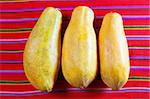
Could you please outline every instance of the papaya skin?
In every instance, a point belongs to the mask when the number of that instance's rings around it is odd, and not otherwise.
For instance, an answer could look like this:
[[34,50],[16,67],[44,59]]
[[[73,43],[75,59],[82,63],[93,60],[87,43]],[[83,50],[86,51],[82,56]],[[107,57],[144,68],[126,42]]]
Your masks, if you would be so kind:
[[120,14],[111,12],[111,13],[106,14],[104,17],[101,28],[99,34],[99,43],[100,61],[100,69],[101,77],[104,83],[111,88],[113,89],[111,90],[118,90],[125,85],[126,82],[128,81],[130,64],[129,61],[129,55],[127,42],[124,31],[122,18]]
[[58,74],[60,62],[61,44],[61,39],[60,41],[61,36],[60,32],[62,20],[62,15],[60,11],[52,7],[49,7],[45,9],[38,20],[32,31],[26,44],[23,56],[24,71],[25,71],[26,76],[31,83],[34,87],[43,91],[52,91],[52,89],[56,80]]
[[68,83],[74,87],[81,88],[86,88],[94,79],[96,75],[97,69],[97,54],[96,37],[95,32],[93,26],[94,15],[93,11],[89,8],[85,6],[79,6],[75,8],[72,13],[71,19],[65,33],[63,41],[62,52],[62,70],[64,77],[67,81]]

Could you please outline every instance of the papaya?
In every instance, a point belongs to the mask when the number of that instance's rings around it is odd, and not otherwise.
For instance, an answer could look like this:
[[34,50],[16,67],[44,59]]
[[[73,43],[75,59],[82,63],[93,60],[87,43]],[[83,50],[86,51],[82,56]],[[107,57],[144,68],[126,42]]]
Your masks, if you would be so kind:
[[65,32],[63,41],[62,50],[62,72],[64,76],[68,83],[74,87],[81,88],[86,88],[94,79],[96,75],[97,69],[97,52],[96,35],[93,26],[94,15],[93,11],[89,7],[83,6],[79,6],[75,8],[72,13],[71,19],[67,28]]
[[33,28],[31,33],[30,34],[24,50],[23,59],[24,69],[26,76],[31,83],[34,87],[43,91],[51,91],[53,87],[57,77],[60,65],[60,61],[61,45],[61,32],[60,34],[62,20],[62,16],[61,12],[57,9],[52,7],[47,7],[42,13],[40,17],[37,22]]
[[122,18],[120,14],[111,12],[111,13],[106,14],[104,17],[101,28],[99,34],[99,41],[98,39],[99,44],[100,60],[100,70],[101,78],[106,85],[114,90],[118,90],[125,85],[126,82],[128,81],[130,64],[129,61],[129,57],[128,46],[124,30],[123,25],[123,23]]

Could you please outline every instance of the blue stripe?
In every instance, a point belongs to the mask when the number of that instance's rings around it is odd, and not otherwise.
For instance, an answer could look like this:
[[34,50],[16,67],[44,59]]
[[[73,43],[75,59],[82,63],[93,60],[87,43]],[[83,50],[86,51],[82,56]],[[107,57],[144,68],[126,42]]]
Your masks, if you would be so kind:
[[33,93],[22,94],[18,94],[16,93],[17,94],[13,93],[0,93],[0,96],[34,96],[41,95],[48,94],[48,92],[39,92],[41,93],[37,93],[31,94]]
[[20,74],[24,73],[24,70],[0,70],[0,74],[17,74],[15,73]]
[[150,40],[150,37],[127,37],[127,40]]
[[150,57],[150,56],[130,56],[130,59],[148,59],[149,61]]
[[150,66],[130,66],[130,69],[133,70],[150,70]]
[[9,64],[18,63],[23,63],[23,61],[21,60],[0,60],[0,63],[11,63]]
[[0,41],[0,44],[25,44],[26,43],[25,39],[24,41]]

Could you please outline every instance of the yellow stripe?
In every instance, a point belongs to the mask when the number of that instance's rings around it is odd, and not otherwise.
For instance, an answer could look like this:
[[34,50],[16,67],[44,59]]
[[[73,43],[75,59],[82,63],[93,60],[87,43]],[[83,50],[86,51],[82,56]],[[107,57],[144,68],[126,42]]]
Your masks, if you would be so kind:
[[14,32],[0,32],[0,34],[7,33],[18,33],[19,32],[23,33],[32,32],[30,31],[16,31]]
[[127,81],[146,81],[150,82],[149,80],[137,79],[130,79]]
[[11,51],[0,50],[0,52],[23,52],[23,50],[19,50]]
[[0,2],[24,2],[33,1],[37,1],[35,0],[1,0]]

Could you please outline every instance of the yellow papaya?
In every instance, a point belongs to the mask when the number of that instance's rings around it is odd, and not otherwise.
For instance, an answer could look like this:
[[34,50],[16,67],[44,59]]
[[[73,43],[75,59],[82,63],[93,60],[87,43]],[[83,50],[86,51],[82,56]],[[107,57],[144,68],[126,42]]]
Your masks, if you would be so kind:
[[100,69],[101,77],[103,81],[106,85],[110,87],[114,90],[118,90],[119,88],[123,87],[123,85],[127,82],[129,75],[129,70],[130,66],[129,59],[129,55],[127,42],[124,31],[122,18],[120,14],[111,12],[111,13],[106,14],[104,17],[101,28],[99,34],[99,43],[100,61]]
[[61,42],[60,38],[61,38],[60,30],[61,28],[62,19],[62,15],[60,11],[54,8],[50,7],[49,7],[45,9],[38,20],[31,33],[25,47],[23,58],[24,70],[26,75],[28,79],[34,87],[43,91],[51,91],[56,80],[59,68],[60,60]]
[[75,87],[82,88],[84,88],[88,86],[94,79],[96,75],[97,69],[97,52],[96,39],[96,35],[93,26],[94,14],[92,10],[88,7],[84,6],[79,6],[75,8],[72,13],[71,19],[65,33],[63,41],[62,52],[62,71],[65,78],[68,82],[70,84]]

